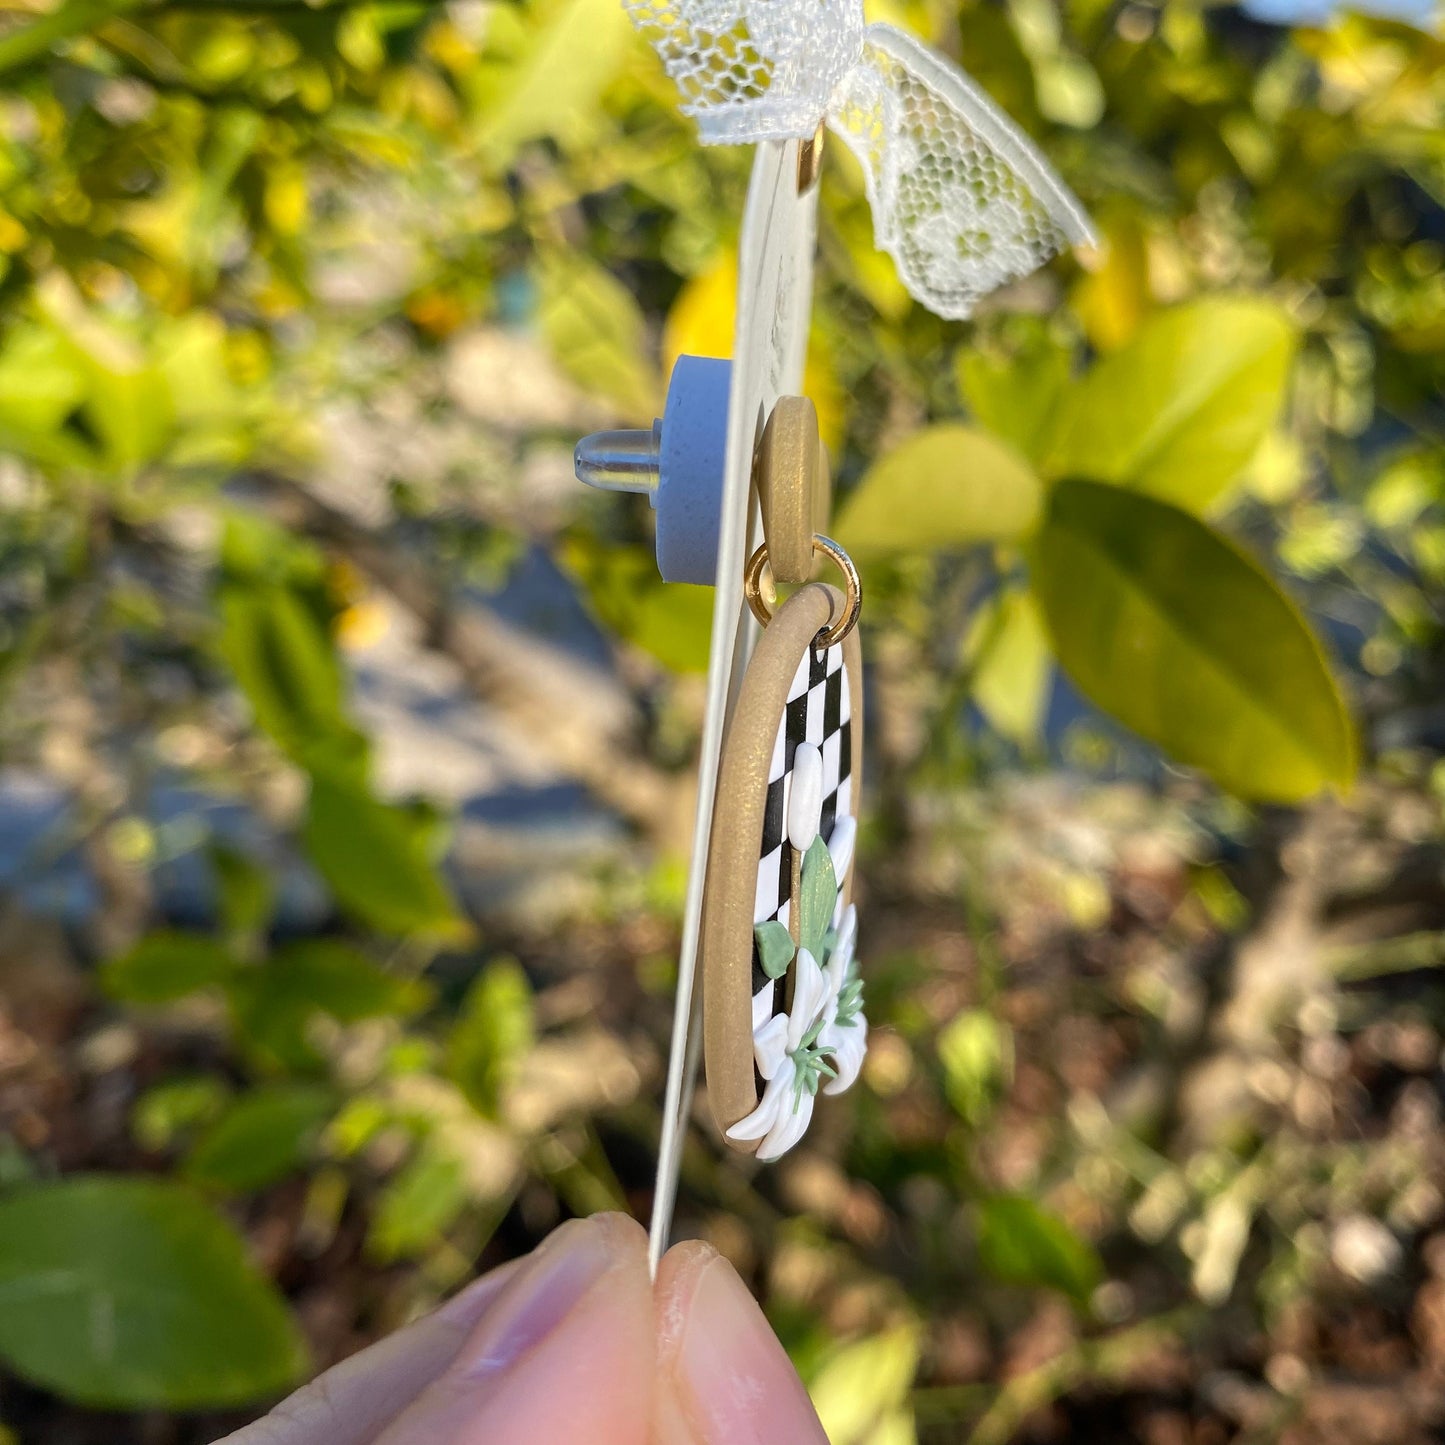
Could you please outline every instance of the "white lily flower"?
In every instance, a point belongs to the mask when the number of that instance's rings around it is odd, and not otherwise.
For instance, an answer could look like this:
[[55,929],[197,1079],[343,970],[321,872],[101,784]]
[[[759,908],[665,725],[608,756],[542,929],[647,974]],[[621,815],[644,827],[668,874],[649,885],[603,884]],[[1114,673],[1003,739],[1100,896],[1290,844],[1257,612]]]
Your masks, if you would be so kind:
[[812,1033],[815,1041],[836,1006],[836,991],[830,986],[830,978],[808,950],[800,948],[794,963],[792,1006],[787,1014],[770,1015],[754,1032],[754,1055],[759,1073],[766,1081],[765,1091],[754,1111],[726,1132],[734,1140],[760,1139],[758,1158],[765,1161],[777,1158],[801,1138],[812,1116],[815,1083],[811,1089],[799,1059],[805,1039]]
[[857,929],[856,907],[836,909],[836,934],[822,964],[809,949],[799,948],[793,961],[791,1006],[786,1013],[773,1013],[774,988],[765,988],[752,998],[754,1061],[766,1085],[755,1109],[727,1131],[729,1139],[758,1142],[757,1157],[764,1162],[776,1159],[798,1142],[810,1123],[819,1087],[831,1094],[841,1094],[857,1080],[866,1050],[868,1024],[859,1007],[861,1000],[853,968]]

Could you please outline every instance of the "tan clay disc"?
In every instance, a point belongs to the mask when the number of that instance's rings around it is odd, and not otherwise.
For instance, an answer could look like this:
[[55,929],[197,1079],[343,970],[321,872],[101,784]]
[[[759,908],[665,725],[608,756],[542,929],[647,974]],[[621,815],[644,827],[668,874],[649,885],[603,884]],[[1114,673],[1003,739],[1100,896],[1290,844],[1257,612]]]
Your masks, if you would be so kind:
[[812,539],[815,532],[827,532],[831,501],[831,482],[827,456],[820,440],[816,409],[808,397],[783,396],[778,399],[763,431],[754,472],[772,575],[777,583],[792,584],[808,582],[817,563]]

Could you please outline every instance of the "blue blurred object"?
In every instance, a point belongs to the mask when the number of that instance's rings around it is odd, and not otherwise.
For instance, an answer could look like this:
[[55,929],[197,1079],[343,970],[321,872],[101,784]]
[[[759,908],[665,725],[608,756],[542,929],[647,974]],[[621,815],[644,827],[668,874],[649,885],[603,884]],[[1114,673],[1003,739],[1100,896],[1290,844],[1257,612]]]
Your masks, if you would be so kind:
[[1338,14],[1350,11],[1411,23],[1433,33],[1437,30],[1437,0],[1357,0],[1349,6],[1334,0],[1242,0],[1241,9],[1256,20],[1281,25],[1320,25]]

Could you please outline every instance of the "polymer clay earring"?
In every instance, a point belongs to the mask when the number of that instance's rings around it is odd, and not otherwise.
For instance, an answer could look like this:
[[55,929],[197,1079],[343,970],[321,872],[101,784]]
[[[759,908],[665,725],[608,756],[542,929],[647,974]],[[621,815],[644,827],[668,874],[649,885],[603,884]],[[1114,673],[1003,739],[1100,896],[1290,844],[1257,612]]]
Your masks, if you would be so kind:
[[856,1080],[866,1050],[867,1024],[855,950],[857,926],[851,886],[862,756],[862,670],[856,624],[862,601],[856,569],[838,545],[816,533],[811,544],[843,570],[847,591],[810,582],[772,612],[766,545],[755,552],[746,572],[745,595],[765,629],[747,666],[723,744],[705,888],[701,953],[706,1074],[712,1111],[727,1143],[764,1161],[778,1158],[806,1132],[818,1093],[840,1094]]

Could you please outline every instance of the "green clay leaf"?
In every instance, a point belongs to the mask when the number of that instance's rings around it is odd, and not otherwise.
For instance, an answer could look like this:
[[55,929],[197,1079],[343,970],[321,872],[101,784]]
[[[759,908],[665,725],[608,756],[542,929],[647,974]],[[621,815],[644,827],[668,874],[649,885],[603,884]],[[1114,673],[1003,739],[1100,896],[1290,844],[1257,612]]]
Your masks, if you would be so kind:
[[820,964],[825,955],[825,944],[839,892],[831,858],[826,844],[821,837],[815,839],[805,855],[801,872],[800,895],[795,904],[799,911],[799,946],[809,951]]
[[768,977],[776,980],[784,974],[794,958],[795,946],[787,928],[775,919],[756,925],[755,934],[761,966]]

